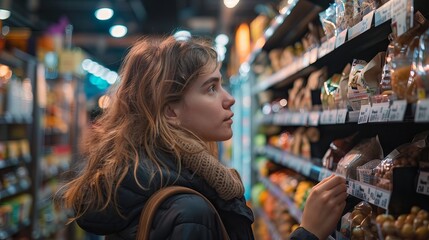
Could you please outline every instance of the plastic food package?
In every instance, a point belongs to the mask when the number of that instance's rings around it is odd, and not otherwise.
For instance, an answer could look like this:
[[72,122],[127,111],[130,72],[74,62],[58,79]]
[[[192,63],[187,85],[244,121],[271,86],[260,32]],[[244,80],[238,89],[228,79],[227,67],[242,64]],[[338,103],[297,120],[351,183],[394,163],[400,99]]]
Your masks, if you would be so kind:
[[330,143],[329,148],[325,154],[322,159],[322,163],[324,167],[330,170],[336,170],[338,162],[352,149],[356,142],[356,139],[357,133],[354,134],[345,138],[335,140]]
[[361,182],[373,185],[375,184],[375,170],[377,166],[381,163],[381,160],[379,159],[374,159],[361,166],[358,166],[357,168],[358,180]]
[[369,203],[362,201],[355,206],[352,212],[348,213],[342,217],[340,233],[342,234],[344,239],[369,240],[373,240],[378,239],[377,227],[374,221],[372,221],[372,217],[373,211],[371,206]]
[[320,20],[327,39],[328,39],[335,36],[337,27],[336,24],[336,3],[333,3],[325,10],[319,13]]
[[368,94],[367,90],[366,85],[363,79],[362,72],[367,63],[367,62],[363,60],[353,59],[352,65],[350,73],[348,82],[347,97],[354,112],[360,110],[361,105],[369,104]]
[[425,141],[417,141],[415,142],[402,144],[387,155],[375,169],[375,177],[376,183],[375,185],[388,190],[391,190],[392,188],[393,168],[400,167],[404,167],[417,166],[418,164],[421,151],[426,145]]
[[357,175],[356,168],[372,160],[377,159],[383,159],[383,150],[379,141],[378,135],[374,137],[362,140],[347,153],[339,162],[336,171],[338,173],[345,176],[345,177],[357,180]]

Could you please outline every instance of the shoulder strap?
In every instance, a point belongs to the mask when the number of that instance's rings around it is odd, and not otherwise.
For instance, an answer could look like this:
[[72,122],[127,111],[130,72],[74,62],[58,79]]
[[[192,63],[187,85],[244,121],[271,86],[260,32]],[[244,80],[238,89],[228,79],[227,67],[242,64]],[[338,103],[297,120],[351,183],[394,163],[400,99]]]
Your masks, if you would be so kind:
[[145,240],[149,239],[150,228],[151,228],[153,218],[158,208],[162,203],[166,199],[176,194],[184,194],[182,193],[190,194],[194,194],[199,196],[204,199],[213,210],[216,213],[223,237],[224,240],[229,240],[229,237],[221,219],[216,209],[208,199],[203,195],[197,191],[193,190],[193,189],[181,186],[170,186],[161,189],[154,193],[149,199],[142,211],[140,217],[139,224],[137,232],[137,240]]

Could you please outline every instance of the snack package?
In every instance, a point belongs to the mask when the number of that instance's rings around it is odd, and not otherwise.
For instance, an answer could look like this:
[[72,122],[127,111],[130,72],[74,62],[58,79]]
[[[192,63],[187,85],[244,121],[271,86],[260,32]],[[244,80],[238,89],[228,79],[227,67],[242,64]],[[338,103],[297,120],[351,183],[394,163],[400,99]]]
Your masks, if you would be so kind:
[[347,64],[343,69],[341,78],[339,82],[339,86],[334,92],[335,105],[339,108],[349,108],[349,106],[347,96],[347,88],[349,77],[349,76],[351,69],[351,64]]
[[333,3],[325,10],[319,13],[320,22],[321,22],[326,38],[328,39],[335,36],[337,31],[336,28],[337,28],[336,23],[336,3]]
[[345,138],[337,139],[336,139],[330,143],[329,148],[326,152],[322,159],[322,166],[330,170],[336,170],[338,162],[351,150],[356,143],[357,141],[357,133],[356,133],[352,135]]
[[324,83],[321,89],[321,96],[322,108],[325,110],[332,109],[336,109],[337,107],[335,103],[335,93],[338,92],[340,80],[341,80],[341,75],[339,74],[334,74],[333,76],[326,81]]
[[379,141],[378,135],[374,137],[362,140],[347,153],[339,162],[337,166],[336,172],[347,177],[352,179],[357,180],[357,175],[356,168],[372,160],[377,159],[383,159],[383,150]]
[[426,145],[425,141],[415,141],[417,142],[406,143],[401,145],[388,154],[375,169],[375,185],[388,190],[392,190],[393,168],[399,167],[403,167],[418,166],[421,151]]
[[367,62],[363,60],[353,59],[351,70],[349,76],[347,92],[347,97],[353,111],[359,111],[362,104],[363,105],[369,104],[369,97],[366,85],[363,79],[362,72],[367,63]]

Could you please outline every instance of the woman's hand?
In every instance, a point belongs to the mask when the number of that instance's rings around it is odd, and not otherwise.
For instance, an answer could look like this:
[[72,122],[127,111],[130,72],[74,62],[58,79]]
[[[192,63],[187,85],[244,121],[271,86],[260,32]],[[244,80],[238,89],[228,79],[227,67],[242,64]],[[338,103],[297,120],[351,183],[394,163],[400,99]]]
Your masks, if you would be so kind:
[[302,218],[301,226],[315,235],[321,240],[325,240],[334,230],[340,218],[346,204],[347,193],[346,180],[340,176],[331,175],[331,176],[324,179],[315,186],[312,189],[309,196],[306,201]]

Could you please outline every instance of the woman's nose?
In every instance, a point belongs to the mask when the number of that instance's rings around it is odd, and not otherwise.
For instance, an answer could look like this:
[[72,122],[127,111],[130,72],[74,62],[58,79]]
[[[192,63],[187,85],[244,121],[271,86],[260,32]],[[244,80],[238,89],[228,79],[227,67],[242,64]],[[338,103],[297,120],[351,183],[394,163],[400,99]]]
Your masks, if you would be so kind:
[[223,100],[224,108],[230,108],[231,106],[235,104],[235,98],[230,94],[226,91],[225,92],[225,99],[224,102]]

